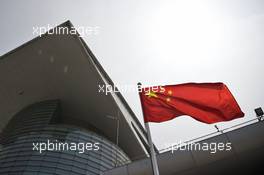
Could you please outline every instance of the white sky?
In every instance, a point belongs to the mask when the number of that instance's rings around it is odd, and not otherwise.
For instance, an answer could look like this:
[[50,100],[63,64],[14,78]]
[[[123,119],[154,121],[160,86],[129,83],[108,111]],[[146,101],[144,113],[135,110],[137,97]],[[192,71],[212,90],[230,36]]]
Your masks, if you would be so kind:
[[[99,26],[99,34],[83,37],[115,84],[126,85],[136,85],[138,81],[145,85],[156,85],[175,84],[189,82],[217,82],[221,81],[227,84],[243,110],[246,114],[244,118],[226,123],[218,123],[219,128],[224,128],[251,119],[255,117],[254,108],[264,105],[263,83],[264,55],[264,1],[260,0],[146,0],[68,0],[48,0],[44,1],[36,0],[0,0],[0,18],[1,22],[0,33],[0,56],[36,36],[33,36],[33,26],[57,25],[69,19],[75,27],[82,26]],[[214,126],[197,122],[189,117],[183,116],[162,124],[151,124],[151,129],[154,142],[160,149],[170,143],[188,140],[215,131]],[[137,92],[128,92],[123,94],[125,98],[142,123],[143,119]]]

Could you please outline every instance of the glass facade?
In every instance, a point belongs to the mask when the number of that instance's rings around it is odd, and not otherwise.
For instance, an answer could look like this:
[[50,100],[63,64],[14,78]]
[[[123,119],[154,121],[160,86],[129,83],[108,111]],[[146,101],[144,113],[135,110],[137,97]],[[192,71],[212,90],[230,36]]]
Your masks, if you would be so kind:
[[[105,138],[93,132],[75,126],[59,124],[57,122],[59,114],[59,101],[47,101],[41,103],[35,104],[23,110],[19,113],[11,120],[1,136],[0,165],[0,174],[14,174],[18,175],[23,174],[27,175],[34,174],[46,174],[69,175],[96,175],[102,172],[130,162],[130,161],[126,154],[118,147],[116,145]],[[84,143],[90,143],[88,148],[93,150],[88,150],[84,148]],[[64,147],[58,146],[60,142],[68,145]],[[48,139],[52,144],[49,150],[48,148]],[[41,154],[39,148],[43,148]],[[96,142],[98,147],[93,146]]]

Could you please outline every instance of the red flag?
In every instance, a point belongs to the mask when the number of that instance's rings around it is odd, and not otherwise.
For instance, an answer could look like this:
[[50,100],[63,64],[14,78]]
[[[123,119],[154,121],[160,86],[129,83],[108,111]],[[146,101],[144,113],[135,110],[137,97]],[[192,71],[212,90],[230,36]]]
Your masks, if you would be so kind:
[[155,87],[142,88],[142,91],[139,93],[141,101],[144,117],[144,122],[162,122],[167,121],[179,116],[186,115],[190,116],[199,121],[206,123],[213,123],[225,121],[228,121],[245,116],[241,110],[235,99],[225,84],[221,83],[187,83],[185,84],[174,85],[160,86],[159,88]]

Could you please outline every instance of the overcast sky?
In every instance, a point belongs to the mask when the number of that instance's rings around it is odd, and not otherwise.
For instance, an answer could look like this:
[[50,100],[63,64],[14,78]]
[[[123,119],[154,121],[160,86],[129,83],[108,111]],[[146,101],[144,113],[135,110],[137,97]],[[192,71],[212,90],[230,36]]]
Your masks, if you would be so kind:
[[[136,85],[139,81],[144,85],[158,85],[175,84],[189,82],[226,82],[245,114],[245,118],[225,123],[219,123],[218,127],[222,129],[255,117],[254,108],[264,105],[264,84],[263,80],[264,62],[264,0],[258,0],[138,0],[60,0],[40,0],[0,0],[0,18],[1,22],[0,33],[0,56],[20,45],[36,37],[33,33],[33,26],[57,25],[70,19],[74,26],[85,26],[98,27],[99,33],[95,35],[84,36],[84,39],[106,71],[115,83],[121,85]],[[151,124],[152,135],[155,143],[159,148],[163,148],[170,143],[188,140],[215,131],[214,125],[209,125],[198,122],[186,116],[182,116],[171,121],[158,124]],[[138,94],[134,92],[125,92],[123,95],[142,123],[142,117]]]

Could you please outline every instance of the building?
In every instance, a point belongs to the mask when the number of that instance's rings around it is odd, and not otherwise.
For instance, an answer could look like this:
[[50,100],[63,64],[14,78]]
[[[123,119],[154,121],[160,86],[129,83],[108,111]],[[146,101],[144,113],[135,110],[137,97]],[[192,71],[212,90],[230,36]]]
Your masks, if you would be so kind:
[[[0,110],[1,116],[0,129],[1,133],[0,174],[34,174],[38,173],[51,174],[97,174],[120,165],[125,164],[137,159],[146,158],[147,154],[146,146],[147,142],[144,130],[134,114],[120,93],[114,92],[107,95],[99,92],[99,85],[113,85],[113,83],[82,39],[77,34],[63,33],[58,34],[47,34],[36,38],[8,53],[2,56],[0,60],[0,77],[1,81],[0,92],[1,107]],[[88,151],[87,155],[78,153],[71,151],[62,151],[58,152],[52,151],[46,151],[42,154],[32,150],[33,142],[43,142],[49,138],[54,142],[99,142],[101,147],[98,151]],[[56,27],[62,27],[71,30],[74,26],[68,21]]]
[[[225,143],[229,142],[232,143],[232,150],[228,151],[218,151],[213,154],[209,151],[193,150],[178,150],[173,152],[169,151],[159,154],[157,157],[160,173],[162,175],[227,175],[231,174],[248,175],[260,175],[264,174],[263,164],[264,148],[264,141],[263,137],[264,127],[264,122],[262,121],[241,127],[237,129],[223,133],[224,134],[219,133],[212,137],[198,141],[201,143]],[[146,158],[141,160],[131,162],[131,163],[115,168],[104,173],[104,175],[152,175],[150,159]]]
[[[152,175],[150,160],[148,156],[148,146],[145,132],[133,112],[120,93],[116,92],[107,95],[100,93],[99,85],[109,85],[114,86],[114,84],[85,43],[77,34],[67,34],[47,34],[36,38],[8,53],[0,57],[0,114],[0,174],[26,174],[34,174],[81,175],[88,174],[95,175],[99,174],[110,175]],[[169,151],[157,155],[161,175],[190,175],[201,174],[205,175],[218,174],[263,174],[262,162],[264,153],[264,140],[262,134],[264,130],[264,122],[259,122],[200,141],[203,142],[231,142],[233,150],[226,152],[218,152],[214,154],[204,151],[177,151],[173,154]],[[66,150],[55,149],[59,144],[74,143],[76,150],[69,150],[69,145],[63,145]],[[69,30],[73,28],[72,24],[68,21],[58,26]],[[90,143],[89,150],[83,151],[81,143]],[[81,149],[77,149],[76,145],[81,145]],[[45,145],[42,151],[40,145]],[[47,147],[51,143],[51,149]]]
[[[36,103],[25,108],[13,117],[3,132],[1,140],[2,148],[0,160],[1,162],[1,167],[0,172],[4,174],[38,174],[35,172],[49,174],[98,174],[109,169],[129,163],[130,160],[126,154],[114,143],[102,136],[92,131],[68,124],[62,124],[60,120],[62,109],[61,109],[59,100],[49,100]],[[84,145],[80,145],[79,143],[89,143],[89,151],[84,150]],[[45,144],[48,140],[51,142],[48,151],[41,151],[42,149],[46,149],[47,145]],[[75,143],[70,150],[68,143]],[[33,151],[33,143],[35,143],[36,147]],[[41,146],[37,145],[37,143],[43,144]],[[63,143],[60,147],[59,143]],[[97,145],[93,145],[96,143],[100,143]],[[74,149],[78,146],[79,149]],[[91,150],[96,148],[96,151]]]

